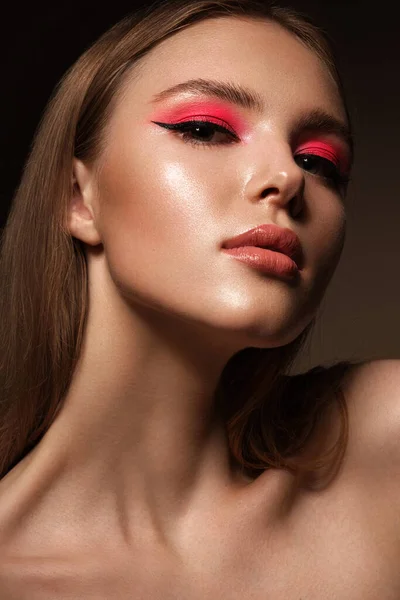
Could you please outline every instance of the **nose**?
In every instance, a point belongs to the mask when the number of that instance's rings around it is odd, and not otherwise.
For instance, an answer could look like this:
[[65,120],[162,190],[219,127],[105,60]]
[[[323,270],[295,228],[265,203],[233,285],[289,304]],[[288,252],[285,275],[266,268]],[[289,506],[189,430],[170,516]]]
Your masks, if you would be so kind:
[[247,195],[253,200],[267,199],[269,204],[278,207],[289,208],[292,217],[297,216],[303,208],[305,179],[303,170],[297,165],[293,158],[290,148],[281,148],[278,150],[275,145],[274,150],[270,149],[267,155],[262,160],[258,161],[258,166],[247,186]]

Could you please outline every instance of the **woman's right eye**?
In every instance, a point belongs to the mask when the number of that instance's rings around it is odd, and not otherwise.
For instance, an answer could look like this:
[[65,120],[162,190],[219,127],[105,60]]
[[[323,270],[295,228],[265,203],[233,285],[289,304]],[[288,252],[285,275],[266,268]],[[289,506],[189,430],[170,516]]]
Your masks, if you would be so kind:
[[[219,124],[203,120],[193,120],[174,124],[157,122],[153,121],[156,124],[175,132],[182,138],[184,142],[199,146],[227,145],[239,140],[239,139],[234,132]],[[217,133],[220,138],[219,142],[217,134],[217,140],[213,139]]]

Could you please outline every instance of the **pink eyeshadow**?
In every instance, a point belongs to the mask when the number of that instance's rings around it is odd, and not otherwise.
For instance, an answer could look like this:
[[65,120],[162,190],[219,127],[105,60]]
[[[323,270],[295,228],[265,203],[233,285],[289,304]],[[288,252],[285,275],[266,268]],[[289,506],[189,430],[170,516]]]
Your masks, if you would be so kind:
[[339,168],[342,173],[346,173],[349,168],[348,159],[344,151],[338,146],[319,140],[309,140],[296,148],[296,154],[305,153],[318,155],[331,161]]
[[156,120],[168,122],[176,122],[194,119],[205,120],[208,118],[220,119],[240,137],[244,136],[248,132],[248,128],[243,119],[233,110],[216,102],[196,100],[187,102],[176,107],[167,109],[157,112],[157,117],[152,116],[152,120]]

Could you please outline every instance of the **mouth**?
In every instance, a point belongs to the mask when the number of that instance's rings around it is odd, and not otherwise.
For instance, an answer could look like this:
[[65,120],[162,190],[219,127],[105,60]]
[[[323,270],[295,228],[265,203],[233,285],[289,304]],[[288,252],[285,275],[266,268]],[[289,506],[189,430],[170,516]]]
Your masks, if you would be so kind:
[[244,263],[257,270],[267,274],[273,274],[279,277],[288,278],[292,279],[298,276],[299,270],[295,262],[289,257],[281,252],[254,246],[242,246],[229,249],[222,249],[223,252],[232,256],[237,260]]
[[303,263],[303,253],[299,238],[290,228],[281,228],[274,224],[263,224],[227,240],[223,244],[222,248],[229,250],[242,248],[243,251],[246,248],[254,251],[258,249],[284,255],[289,258],[294,262],[298,270],[301,270]]

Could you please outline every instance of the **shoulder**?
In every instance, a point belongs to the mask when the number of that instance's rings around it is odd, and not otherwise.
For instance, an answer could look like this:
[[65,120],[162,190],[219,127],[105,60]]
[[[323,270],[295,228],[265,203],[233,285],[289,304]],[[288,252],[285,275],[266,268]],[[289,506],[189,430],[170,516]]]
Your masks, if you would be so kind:
[[343,378],[342,387],[349,413],[349,437],[350,451],[357,459],[357,467],[365,468],[372,477],[376,477],[384,472],[399,476],[400,460],[400,359],[381,359],[363,362],[352,366]]
[[[389,479],[399,480],[400,468],[400,359],[380,359],[354,363],[345,361],[329,367],[317,366],[294,380],[294,391],[298,390],[301,395],[305,394],[305,400],[309,402],[335,389],[340,389],[343,394],[348,413],[348,442],[345,454],[346,472],[350,477],[374,485]],[[321,425],[316,435],[317,444],[321,443],[323,448],[328,448],[337,438],[342,424],[337,403],[330,403],[321,420]]]
[[[349,400],[349,409],[358,413],[361,421],[372,420],[376,428],[386,423],[385,429],[388,434],[393,430],[400,434],[400,359],[380,359],[360,363],[352,366],[344,377],[342,387]],[[364,415],[364,419],[360,418]]]

